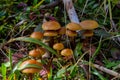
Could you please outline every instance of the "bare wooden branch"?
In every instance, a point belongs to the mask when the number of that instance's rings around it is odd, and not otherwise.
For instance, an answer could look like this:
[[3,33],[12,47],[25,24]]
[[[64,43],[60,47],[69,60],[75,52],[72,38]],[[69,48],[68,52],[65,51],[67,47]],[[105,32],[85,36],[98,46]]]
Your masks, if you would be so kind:
[[100,70],[113,76],[118,77],[120,78],[120,74],[112,70],[106,68],[102,66],[96,64],[92,64],[94,67]]
[[74,7],[73,4],[72,0],[63,0],[63,2],[68,14],[71,22],[79,23],[79,20]]

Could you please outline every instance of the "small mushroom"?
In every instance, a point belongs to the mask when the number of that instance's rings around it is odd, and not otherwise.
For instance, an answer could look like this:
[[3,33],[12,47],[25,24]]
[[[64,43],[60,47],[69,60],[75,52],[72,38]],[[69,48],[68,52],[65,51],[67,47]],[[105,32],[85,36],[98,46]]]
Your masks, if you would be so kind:
[[42,24],[42,28],[44,31],[49,30],[55,30],[53,31],[60,29],[61,26],[60,25],[57,21],[48,21]]
[[98,27],[98,23],[94,20],[85,20],[81,22],[80,23],[80,24],[84,31],[83,34],[84,39],[82,40],[84,40],[83,43],[83,48],[90,46],[89,45],[89,39],[90,41],[89,37],[90,38],[94,35],[93,30],[97,28]]
[[73,53],[72,49],[66,48],[65,50],[64,48],[61,52],[61,55],[65,57],[69,57],[73,55]]
[[58,35],[59,34],[55,31],[45,31],[44,34],[44,36],[49,37],[53,37]]
[[72,23],[68,23],[66,26],[66,28],[73,31],[82,30],[82,28],[78,23],[70,22]]
[[66,30],[66,35],[70,37],[74,37],[77,36],[77,32],[75,31],[70,30]]
[[[42,64],[36,61],[37,60],[33,60],[29,59],[31,60],[27,60],[21,63],[19,69],[20,71],[21,69],[21,72],[29,75],[29,80],[32,80],[33,74],[36,73],[40,72],[40,71],[42,68]],[[33,67],[33,65],[34,65],[34,66]]]
[[53,45],[53,49],[57,50],[58,55],[60,53],[58,52],[64,48],[64,45],[61,43],[56,43]]
[[65,37],[66,31],[66,27],[61,27],[58,31],[58,42],[64,41],[66,38]]
[[58,34],[63,35],[66,33],[66,28],[65,27],[61,27],[58,31]]
[[55,38],[58,34],[57,30],[58,31],[61,27],[60,24],[56,21],[48,21],[42,24],[42,28],[44,31],[44,36],[48,37],[50,39],[49,42],[49,46],[52,47],[52,44],[53,46],[55,39],[54,41],[54,36]]
[[[42,40],[43,38],[43,33],[41,32],[33,32],[30,36],[30,37],[35,39]],[[40,46],[36,44],[36,47],[38,47]]]
[[82,28],[78,23],[70,22],[72,23],[68,23],[66,26],[67,31],[66,29],[66,35],[70,38],[70,42],[73,50],[75,46],[75,37],[77,36],[77,32],[76,31],[82,30]]
[[34,32],[29,36],[32,38],[34,38],[40,40],[43,38],[43,33],[41,32]]
[[93,30],[85,30],[83,34],[83,36],[88,37],[90,37],[94,35]]
[[[86,30],[83,32],[87,33],[86,31],[88,31],[90,33],[91,32],[92,33],[94,29],[96,29],[98,27],[98,23],[94,20],[85,20],[81,22],[80,23],[80,24],[83,29],[84,30]],[[87,37],[86,35],[85,37]],[[84,34],[85,33],[83,33],[83,34]],[[88,35],[88,37],[89,37],[89,36]]]
[[41,47],[40,48],[34,49],[29,52],[29,56],[31,56],[35,58],[41,58],[42,56],[43,54],[44,56],[45,50],[45,49]]

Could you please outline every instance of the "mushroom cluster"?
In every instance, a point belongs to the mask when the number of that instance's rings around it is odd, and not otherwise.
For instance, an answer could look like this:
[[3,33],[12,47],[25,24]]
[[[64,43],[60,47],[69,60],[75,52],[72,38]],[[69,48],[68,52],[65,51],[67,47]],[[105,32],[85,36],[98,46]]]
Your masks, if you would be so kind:
[[[70,41],[70,45],[71,43],[72,47],[75,47],[75,37],[77,37],[77,32],[82,30],[83,31],[82,36],[86,37],[90,37],[94,35],[93,32],[94,29],[98,27],[98,23],[96,21],[92,20],[85,20],[81,22],[80,23],[80,24],[72,22],[67,24],[66,27],[61,27],[61,25],[56,21],[48,21],[43,23],[42,25],[43,33],[41,32],[33,32],[30,36],[30,37],[38,40],[42,40],[40,41],[47,43],[43,40],[46,39],[50,39],[46,42],[48,43],[47,45],[55,50],[56,50],[58,56],[56,57],[64,57],[69,59],[73,58],[74,53],[73,52],[74,48],[69,47],[71,46],[66,46],[64,41],[64,45],[60,38],[62,38],[61,35],[65,35],[66,38],[67,36]],[[39,72],[44,66],[43,67],[42,63],[36,61],[39,59],[41,60],[43,59],[42,57],[46,54],[47,50],[41,46],[37,46],[36,48],[29,51],[29,57],[33,59],[30,59],[23,62],[20,66],[22,72],[25,73],[29,73],[31,74]],[[39,68],[40,66],[40,70]]]

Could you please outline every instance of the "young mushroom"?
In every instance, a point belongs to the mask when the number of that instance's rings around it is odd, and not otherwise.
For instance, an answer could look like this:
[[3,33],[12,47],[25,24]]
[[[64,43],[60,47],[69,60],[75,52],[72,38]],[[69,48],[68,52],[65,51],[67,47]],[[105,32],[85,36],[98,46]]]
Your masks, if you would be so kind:
[[63,43],[56,43],[53,45],[53,49],[57,50],[58,55],[60,53],[58,52],[64,48],[64,47]]
[[66,29],[66,35],[70,38],[70,42],[72,46],[73,49],[75,46],[75,37],[77,36],[77,32],[76,31],[82,30],[82,28],[78,23],[70,22],[72,23],[68,23],[66,26],[67,31]]
[[22,73],[28,74],[29,80],[33,80],[33,76],[35,72],[36,73],[40,72],[41,69],[42,71],[42,64],[41,63],[36,61],[37,60],[33,60],[29,59],[31,60],[27,60],[21,63],[19,67],[19,71],[20,69]]
[[[92,31],[98,27],[98,23],[94,20],[85,20],[81,22],[80,23],[81,27],[83,28],[84,32],[83,34],[88,32],[89,33],[94,34],[91,32],[94,32]],[[89,37],[90,36],[86,36],[82,35],[85,37]],[[90,38],[92,36],[91,34]]]
[[60,24],[56,21],[48,21],[42,24],[42,28],[44,31],[44,36],[48,37],[50,39],[49,42],[50,47],[52,47],[52,46],[54,43],[54,37],[58,35],[57,29],[58,31],[61,27]]
[[59,36],[60,35],[64,35],[66,32],[66,28],[65,27],[61,27],[58,31]]
[[66,60],[67,58],[67,60],[71,58],[72,58],[73,54],[73,50],[68,48],[65,48],[67,49],[63,49],[61,52],[61,55],[65,57]]
[[34,38],[40,40],[43,38],[43,33],[41,32],[34,32],[29,36],[32,38]]
[[88,37],[90,37],[94,35],[93,30],[85,30],[83,34],[83,36]]
[[[97,28],[98,27],[98,23],[94,20],[85,20],[81,22],[80,23],[80,24],[84,31],[83,34],[84,40],[83,38],[84,42],[83,40],[83,45],[82,49],[84,50],[84,48],[88,48],[86,47],[90,46],[89,41],[90,39],[88,38],[90,38],[94,35],[93,30]],[[90,51],[90,53],[91,53],[91,52]]]
[[29,53],[29,57],[30,56],[34,58],[41,58],[43,57],[41,56],[45,54],[45,49],[41,47],[39,47],[39,48],[31,50]]
[[64,40],[65,40],[66,28],[67,27],[61,27],[58,31],[59,37],[58,38],[58,42],[60,42]]

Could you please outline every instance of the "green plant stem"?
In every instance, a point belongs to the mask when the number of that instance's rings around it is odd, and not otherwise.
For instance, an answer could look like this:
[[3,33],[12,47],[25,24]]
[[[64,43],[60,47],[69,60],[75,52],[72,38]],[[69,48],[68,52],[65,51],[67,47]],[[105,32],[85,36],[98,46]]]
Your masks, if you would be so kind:
[[101,36],[98,47],[97,48],[95,52],[91,58],[90,57],[90,62],[94,60],[92,59],[94,59],[97,54],[98,56],[98,53],[100,50],[102,42],[101,42],[102,40],[102,36]]
[[12,70],[12,53],[10,49],[9,48],[9,52],[7,53],[9,53],[9,57],[10,65],[10,70]]

